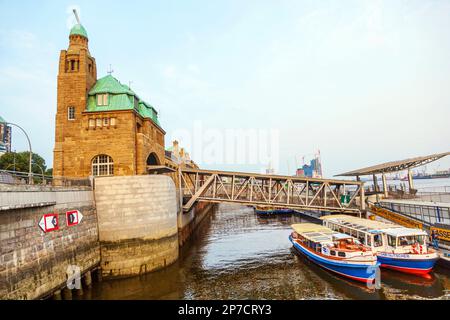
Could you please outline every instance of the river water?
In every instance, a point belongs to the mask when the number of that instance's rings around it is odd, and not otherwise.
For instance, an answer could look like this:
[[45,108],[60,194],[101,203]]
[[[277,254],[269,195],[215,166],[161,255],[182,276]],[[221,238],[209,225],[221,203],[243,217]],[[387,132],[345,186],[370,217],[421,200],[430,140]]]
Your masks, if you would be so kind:
[[288,238],[291,231],[290,225],[294,223],[312,221],[307,218],[296,215],[272,217],[259,217],[250,208],[231,205],[220,205],[218,209],[205,219],[192,238],[180,251],[180,259],[174,264],[164,270],[137,277],[104,281],[99,283],[94,283],[91,289],[85,290],[81,299],[441,299],[450,288],[450,271],[437,267],[429,279],[404,274],[383,269],[381,275],[381,289],[369,289],[364,285],[335,276],[315,265],[295,252]]

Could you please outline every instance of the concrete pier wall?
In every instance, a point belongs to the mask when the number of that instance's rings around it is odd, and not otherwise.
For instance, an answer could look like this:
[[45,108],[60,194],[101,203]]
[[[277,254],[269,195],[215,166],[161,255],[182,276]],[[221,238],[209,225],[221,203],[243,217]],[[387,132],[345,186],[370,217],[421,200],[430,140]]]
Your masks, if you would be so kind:
[[[179,249],[192,235],[201,222],[213,211],[216,205],[208,203],[197,203],[190,212],[182,213],[174,182],[170,177],[162,175],[97,177],[94,189],[86,187],[59,187],[0,184],[0,299],[35,299],[49,296],[54,292],[59,292],[66,286],[68,266],[78,267],[82,275],[88,271],[100,267],[102,277],[127,277],[157,270],[169,265],[178,259]],[[39,226],[39,222],[44,214],[58,213],[59,229],[45,233]],[[84,216],[79,225],[67,226],[65,212],[78,209]]]
[[[0,299],[37,299],[66,286],[67,276],[67,270],[69,266],[79,267],[81,273],[96,267],[100,260],[100,250],[98,240],[97,220],[92,191],[86,188],[56,188],[40,186],[28,186],[22,185],[16,186],[0,184]],[[59,229],[46,233],[42,231],[38,224],[43,214],[58,213]],[[66,226],[65,211],[78,210],[84,215],[80,224],[73,226]]]
[[201,222],[210,214],[211,214],[216,206],[216,204],[201,202],[199,202],[187,213],[180,212],[178,216],[178,239],[180,247],[184,245],[186,241],[188,241],[192,234],[196,229]]
[[95,199],[98,216],[99,237],[102,257],[101,265],[103,277],[120,277],[137,275],[162,268],[176,261],[178,257],[177,201],[174,181],[170,177],[162,175],[143,175],[137,176],[102,177],[95,179]]

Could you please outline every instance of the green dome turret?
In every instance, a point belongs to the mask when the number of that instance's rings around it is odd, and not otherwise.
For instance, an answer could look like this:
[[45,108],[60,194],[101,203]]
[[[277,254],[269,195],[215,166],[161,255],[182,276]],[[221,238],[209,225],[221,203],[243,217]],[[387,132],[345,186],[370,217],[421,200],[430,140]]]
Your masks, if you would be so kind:
[[86,30],[81,24],[75,24],[72,28],[70,32],[70,36],[73,35],[78,35],[82,36],[86,38],[88,38]]

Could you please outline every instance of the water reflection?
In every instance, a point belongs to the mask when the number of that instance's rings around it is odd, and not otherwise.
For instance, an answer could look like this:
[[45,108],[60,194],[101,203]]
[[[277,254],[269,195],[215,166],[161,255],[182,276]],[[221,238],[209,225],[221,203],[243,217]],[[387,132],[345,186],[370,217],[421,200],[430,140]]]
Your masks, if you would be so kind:
[[447,271],[437,269],[430,280],[382,269],[382,288],[378,290],[368,289],[365,285],[341,278],[317,266],[293,250],[288,238],[291,223],[311,221],[310,219],[292,215],[279,217],[257,217],[251,208],[221,205],[219,209],[204,221],[191,241],[181,249],[180,258],[175,264],[163,270],[142,276],[94,283],[92,288],[84,292],[83,299],[384,299],[441,298],[445,289],[450,289]]

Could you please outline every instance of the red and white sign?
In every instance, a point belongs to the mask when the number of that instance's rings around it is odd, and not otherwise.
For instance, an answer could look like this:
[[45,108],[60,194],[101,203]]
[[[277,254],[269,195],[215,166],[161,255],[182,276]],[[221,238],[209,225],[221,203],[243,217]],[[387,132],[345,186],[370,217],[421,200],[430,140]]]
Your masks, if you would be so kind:
[[49,232],[51,231],[58,230],[59,228],[58,215],[57,213],[52,213],[48,214],[44,214],[41,219],[39,223],[39,227],[45,232]]
[[81,221],[83,217],[82,213],[77,210],[72,210],[74,211],[70,211],[66,212],[66,222],[67,226],[71,226],[78,225]]

